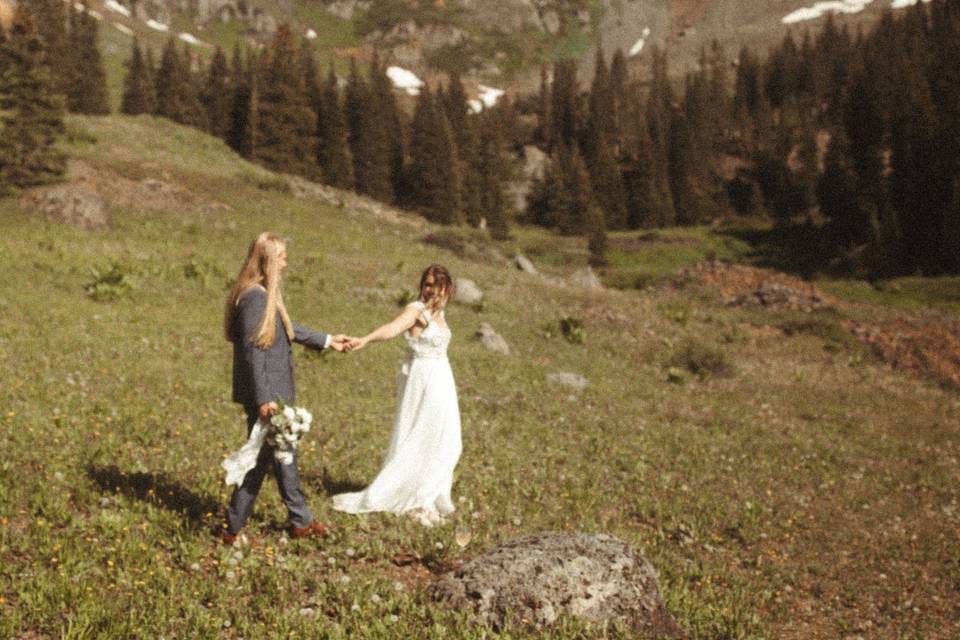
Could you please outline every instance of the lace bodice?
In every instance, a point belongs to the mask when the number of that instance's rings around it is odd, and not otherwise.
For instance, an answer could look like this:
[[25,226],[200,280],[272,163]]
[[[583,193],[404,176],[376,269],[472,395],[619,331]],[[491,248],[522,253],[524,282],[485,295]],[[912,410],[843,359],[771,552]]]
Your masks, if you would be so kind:
[[[439,325],[423,302],[419,301],[410,304],[420,310],[422,316],[428,324],[417,336],[413,336],[409,330],[404,335],[408,348],[408,355],[413,358],[446,358],[448,346],[452,336],[449,327]],[[438,315],[443,318],[443,310]]]

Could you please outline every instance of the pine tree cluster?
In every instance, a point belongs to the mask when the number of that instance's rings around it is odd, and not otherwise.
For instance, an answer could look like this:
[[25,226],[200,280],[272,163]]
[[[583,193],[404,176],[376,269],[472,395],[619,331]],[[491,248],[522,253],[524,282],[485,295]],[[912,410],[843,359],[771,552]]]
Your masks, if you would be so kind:
[[[895,14],[889,10],[873,30],[853,36],[829,18],[817,36],[805,35],[799,45],[791,34],[763,60],[746,48],[740,51],[733,79],[723,52],[716,44],[702,53],[699,67],[676,86],[669,78],[666,53],[653,49],[649,73],[641,81],[629,79],[621,51],[608,67],[599,48],[591,87],[584,91],[578,86],[575,61],[560,62],[541,73],[541,90],[531,109],[536,115],[535,143],[551,154],[551,164],[528,198],[526,220],[567,233],[600,238],[599,223],[612,230],[703,224],[732,210],[748,216],[768,215],[785,227],[802,224],[814,240],[805,259],[816,268],[839,264],[868,275],[960,272],[960,3],[934,0]],[[741,166],[731,179],[721,164]],[[592,205],[602,210],[602,216],[590,216]]]
[[888,11],[873,29],[853,35],[829,18],[817,36],[805,35],[799,45],[791,35],[763,63],[747,49],[740,54],[731,109],[743,150],[753,161],[753,169],[744,172],[734,204],[746,211],[761,205],[782,225],[805,225],[816,241],[809,250],[821,260],[815,267],[841,263],[851,270],[874,276],[960,272],[960,4],[946,0],[934,0],[930,4],[919,3],[899,14]]
[[354,60],[343,87],[332,66],[323,80],[308,42],[297,43],[289,27],[281,25],[269,46],[257,52],[235,47],[231,63],[219,48],[206,68],[170,39],[156,68],[151,54],[134,41],[124,85],[122,112],[128,114],[150,113],[203,129],[225,140],[235,151],[274,170],[296,174],[386,202],[415,209],[436,223],[486,225],[494,238],[507,238],[511,212],[504,188],[510,176],[509,158],[501,128],[510,104],[472,114],[462,82],[455,76],[437,90],[426,87],[417,99],[412,118],[401,110],[385,67],[376,55],[365,74]]
[[59,180],[66,172],[66,157],[56,144],[64,129],[63,119],[65,111],[88,114],[107,114],[109,110],[106,75],[98,42],[98,24],[83,4],[69,8],[60,0],[32,0],[17,3],[10,31],[0,32],[0,182],[0,192]]

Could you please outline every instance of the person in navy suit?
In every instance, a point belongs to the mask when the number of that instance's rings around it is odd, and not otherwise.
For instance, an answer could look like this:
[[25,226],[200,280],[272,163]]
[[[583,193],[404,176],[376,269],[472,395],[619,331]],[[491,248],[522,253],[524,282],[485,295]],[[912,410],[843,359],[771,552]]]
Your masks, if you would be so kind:
[[[246,259],[227,299],[224,320],[225,336],[233,345],[233,401],[243,405],[247,418],[248,436],[258,419],[267,419],[278,410],[278,400],[293,405],[296,401],[293,369],[292,342],[319,350],[329,348],[343,352],[347,337],[315,331],[292,322],[284,305],[281,289],[281,276],[287,264],[286,240],[275,234],[264,231],[251,244]],[[282,464],[275,459],[273,448],[265,444],[261,450],[255,467],[249,471],[232,495],[227,513],[227,524],[219,533],[222,543],[233,544],[251,513],[265,475],[272,469],[287,510],[291,535],[295,538],[325,535],[326,528],[314,519],[301,490],[296,455],[291,464]]]

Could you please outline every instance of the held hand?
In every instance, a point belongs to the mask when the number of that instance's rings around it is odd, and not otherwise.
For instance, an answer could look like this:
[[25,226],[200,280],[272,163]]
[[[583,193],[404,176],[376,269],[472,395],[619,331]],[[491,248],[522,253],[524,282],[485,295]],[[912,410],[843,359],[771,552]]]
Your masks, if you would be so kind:
[[347,336],[340,334],[336,334],[331,337],[330,347],[338,352],[344,352],[347,338]]
[[350,352],[358,350],[363,348],[367,344],[367,340],[360,338],[351,337],[347,338],[346,347],[346,351]]
[[264,419],[268,419],[271,415],[277,412],[278,406],[276,402],[268,402],[260,405],[258,413],[260,418]]

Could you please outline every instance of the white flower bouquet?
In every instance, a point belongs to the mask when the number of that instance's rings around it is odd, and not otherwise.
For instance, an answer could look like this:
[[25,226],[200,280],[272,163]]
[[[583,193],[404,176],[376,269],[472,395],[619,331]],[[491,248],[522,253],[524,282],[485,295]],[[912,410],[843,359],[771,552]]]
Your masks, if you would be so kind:
[[238,450],[227,456],[221,465],[226,472],[225,484],[241,485],[248,471],[254,468],[264,443],[274,448],[275,459],[282,464],[289,464],[293,462],[294,453],[304,435],[309,431],[313,418],[312,414],[305,408],[286,405],[281,403],[280,410],[267,421],[259,420],[254,424],[247,442]]
[[283,464],[290,464],[293,460],[293,454],[302,438],[310,429],[313,417],[309,411],[302,407],[294,407],[287,405],[282,405],[279,411],[270,418],[270,424],[265,439],[266,443],[273,447],[276,460]]

